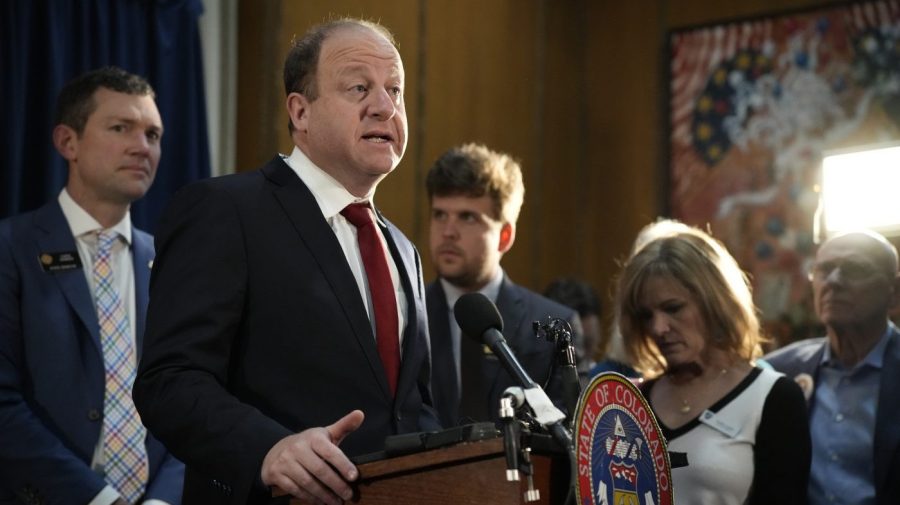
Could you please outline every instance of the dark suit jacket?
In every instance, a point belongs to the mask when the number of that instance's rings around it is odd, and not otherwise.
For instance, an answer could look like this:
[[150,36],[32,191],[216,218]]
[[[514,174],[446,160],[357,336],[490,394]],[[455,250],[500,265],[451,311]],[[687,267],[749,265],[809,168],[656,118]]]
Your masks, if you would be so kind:
[[[533,321],[542,320],[549,316],[566,318],[574,327],[581,328],[574,310],[517,285],[504,275],[496,303],[504,323],[503,334],[513,352],[531,378],[541,386],[547,383],[555,358],[555,345],[535,336],[532,326]],[[427,286],[427,302],[432,352],[432,390],[441,423],[446,427],[456,426],[460,420],[458,415],[460,395],[450,332],[449,312],[446,295],[440,282],[436,281]],[[500,398],[506,388],[518,385],[493,355],[486,355],[481,372],[489,392],[486,400],[494,422],[499,420],[498,410]],[[563,405],[560,379],[556,377],[547,393],[557,406]],[[471,338],[464,335],[460,338]]]
[[324,218],[311,192],[284,161],[277,157],[258,171],[206,180],[185,187],[173,199],[162,218],[157,235],[158,252],[153,272],[145,349],[134,391],[136,403],[147,426],[187,465],[184,503],[268,503],[268,491],[260,485],[260,468],[266,454],[280,439],[308,428],[329,425],[356,408],[365,411],[362,427],[347,437],[340,446],[349,456],[382,450],[386,435],[440,428],[430,404],[427,327],[420,259],[412,244],[390,222],[382,229],[399,271],[408,302],[408,320],[401,351],[402,359],[396,399],[392,398],[363,300],[336,236]]
[[[66,503],[82,505],[94,497],[107,483],[89,467],[101,431],[105,384],[103,360],[97,316],[83,267],[53,272],[43,270],[39,257],[44,253],[77,252],[77,246],[58,202],[54,200],[37,210],[0,222],[0,503]],[[154,439],[148,436],[147,443],[150,465],[150,482],[146,497],[179,504],[184,468]],[[138,352],[142,341],[151,262],[153,255],[152,236],[133,228],[131,252],[134,260]]]
[[[900,332],[895,326],[891,325],[892,336],[885,351],[878,395],[877,410],[874,440],[874,463],[876,500],[879,505],[895,505],[900,503]],[[763,357],[775,368],[789,377],[795,377],[803,372],[813,377],[813,385],[818,384],[818,374],[825,347],[828,343],[826,338],[816,338],[797,342]],[[815,391],[810,397],[809,412],[814,409]]]

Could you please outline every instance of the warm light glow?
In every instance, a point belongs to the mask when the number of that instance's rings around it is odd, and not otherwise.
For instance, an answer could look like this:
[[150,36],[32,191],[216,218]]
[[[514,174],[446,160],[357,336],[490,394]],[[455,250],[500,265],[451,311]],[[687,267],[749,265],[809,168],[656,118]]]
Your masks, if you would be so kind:
[[900,145],[829,155],[824,158],[822,176],[822,200],[825,222],[826,234],[830,236],[843,230],[865,228],[878,231],[887,236],[900,235]]

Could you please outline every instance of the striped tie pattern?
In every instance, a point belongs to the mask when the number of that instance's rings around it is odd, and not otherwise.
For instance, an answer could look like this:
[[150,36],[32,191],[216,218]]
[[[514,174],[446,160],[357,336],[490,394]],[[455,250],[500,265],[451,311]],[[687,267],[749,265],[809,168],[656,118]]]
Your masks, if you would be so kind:
[[104,449],[106,480],[130,503],[136,503],[143,493],[148,479],[148,463],[145,444],[145,429],[141,423],[131,396],[131,390],[136,372],[136,361],[130,333],[130,325],[124,304],[115,287],[111,262],[112,248],[119,238],[119,234],[111,230],[101,230],[97,232],[98,246],[93,268],[96,302],[105,372],[104,425]]

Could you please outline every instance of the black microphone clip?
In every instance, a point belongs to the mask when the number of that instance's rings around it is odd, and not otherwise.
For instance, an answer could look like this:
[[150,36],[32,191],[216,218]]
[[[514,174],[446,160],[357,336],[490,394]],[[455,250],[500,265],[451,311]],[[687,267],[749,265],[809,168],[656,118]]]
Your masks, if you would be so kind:
[[536,421],[551,433],[554,439],[567,450],[573,450],[574,446],[571,435],[562,423],[566,417],[564,413],[554,406],[544,390],[531,379],[511,350],[501,332],[503,325],[502,317],[494,304],[481,293],[469,293],[460,297],[454,307],[454,314],[461,329],[464,334],[477,339],[487,345],[512,377],[522,389],[526,403],[534,413]]
[[[574,414],[581,391],[581,387],[576,366],[573,332],[570,323],[564,319],[551,317],[548,316],[544,321],[534,321],[532,327],[537,338],[542,338],[555,345],[556,355],[554,366],[558,371],[561,383],[563,402],[570,421]],[[551,374],[552,379],[555,374]]]

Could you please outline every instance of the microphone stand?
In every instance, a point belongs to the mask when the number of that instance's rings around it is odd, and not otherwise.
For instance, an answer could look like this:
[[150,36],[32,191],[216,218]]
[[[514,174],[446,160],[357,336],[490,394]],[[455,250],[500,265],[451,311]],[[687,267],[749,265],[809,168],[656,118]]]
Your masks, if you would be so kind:
[[527,481],[527,489],[524,494],[524,502],[528,503],[540,500],[540,491],[534,487],[533,477],[534,469],[530,456],[531,450],[528,441],[530,433],[527,429],[523,429],[524,424],[516,418],[516,410],[527,402],[524,390],[520,387],[509,387],[505,391],[500,401],[500,416],[503,426],[504,447],[507,466],[506,476],[508,481],[520,481],[520,474],[525,474]]
[[581,391],[581,385],[578,377],[571,325],[563,319],[548,317],[545,322],[533,321],[533,329],[537,338],[543,338],[556,345],[556,358],[555,367],[559,368],[562,384],[562,396],[569,426],[571,426]]
[[[533,321],[533,329],[537,338],[544,338],[556,345],[556,359],[555,366],[560,369],[562,396],[566,413],[566,424],[573,430],[574,418],[578,400],[581,393],[581,386],[577,371],[572,332],[570,324],[564,319],[548,317],[544,323]],[[570,485],[564,504],[569,505],[574,505],[577,474],[577,464],[574,445],[569,431],[560,422],[549,427],[552,435],[559,441],[568,440],[569,445],[564,445],[569,462],[570,470]]]
[[[504,415],[510,423],[511,413],[515,412],[514,406],[520,396],[530,409],[537,423],[549,431],[552,437],[565,451],[569,457],[570,465],[571,484],[575,483],[577,469],[575,465],[575,447],[571,433],[565,426],[566,415],[554,406],[544,390],[530,378],[511,350],[501,332],[503,325],[502,317],[494,304],[481,293],[468,293],[461,296],[455,304],[454,313],[463,333],[476,338],[488,346],[510,375],[522,387],[506,389],[513,391],[504,404]],[[507,450],[516,453],[516,458],[509,457],[508,461],[512,466],[521,455],[518,467],[507,470],[520,470],[524,461],[530,469],[530,451],[517,451],[515,428],[508,424],[504,431],[510,440],[505,443]],[[563,339],[567,346],[571,346],[571,328],[565,323],[561,327],[568,330],[568,339]],[[569,492],[566,503],[571,503],[574,498],[574,487],[570,485]],[[517,474],[506,472],[511,477]],[[577,382],[577,373],[573,376]],[[526,492],[526,499],[531,495]]]

